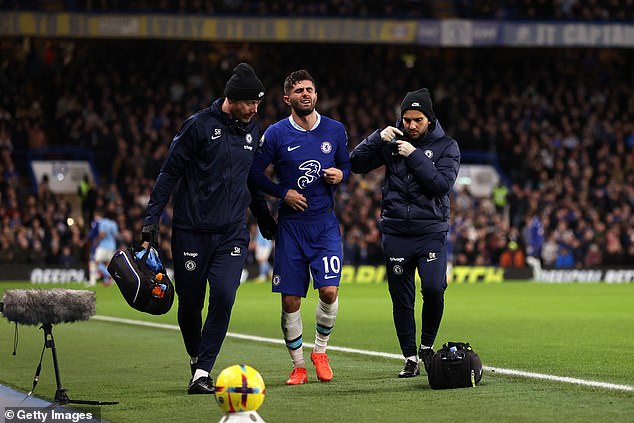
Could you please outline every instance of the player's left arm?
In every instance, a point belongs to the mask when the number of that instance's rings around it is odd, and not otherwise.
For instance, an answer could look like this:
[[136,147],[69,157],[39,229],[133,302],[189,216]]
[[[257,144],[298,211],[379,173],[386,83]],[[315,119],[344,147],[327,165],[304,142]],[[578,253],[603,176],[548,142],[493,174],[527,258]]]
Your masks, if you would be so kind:
[[335,153],[335,166],[324,170],[323,178],[326,183],[333,184],[338,184],[347,180],[351,170],[351,165],[347,148],[348,139],[346,131],[342,127],[342,132],[340,137],[338,137],[337,147]]

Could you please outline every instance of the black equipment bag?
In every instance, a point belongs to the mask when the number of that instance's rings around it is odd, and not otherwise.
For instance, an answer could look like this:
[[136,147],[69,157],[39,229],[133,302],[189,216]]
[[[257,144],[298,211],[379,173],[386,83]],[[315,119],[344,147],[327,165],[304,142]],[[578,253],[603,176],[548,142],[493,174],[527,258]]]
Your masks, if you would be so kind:
[[[158,256],[158,252],[152,248],[151,244],[145,249],[135,249],[132,245],[124,250],[120,250],[115,253],[108,266],[108,271],[113,278],[127,303],[134,309],[154,315],[166,314],[171,308],[174,298],[174,287],[167,274]],[[148,266],[148,257],[153,266],[154,270]],[[143,250],[143,255],[139,254]]]
[[441,349],[436,352],[432,358],[428,374],[428,379],[430,387],[434,389],[447,389],[467,387],[475,387],[481,380],[483,371],[481,361],[477,353],[471,347],[469,343],[455,342],[446,342]]

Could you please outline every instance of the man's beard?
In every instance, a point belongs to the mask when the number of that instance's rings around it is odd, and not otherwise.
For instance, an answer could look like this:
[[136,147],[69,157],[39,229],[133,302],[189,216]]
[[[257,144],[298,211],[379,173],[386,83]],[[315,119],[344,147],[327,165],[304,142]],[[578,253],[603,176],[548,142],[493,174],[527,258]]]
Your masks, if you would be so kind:
[[307,116],[311,114],[315,109],[314,103],[312,106],[306,109],[305,108],[301,108],[301,103],[296,103],[298,104],[292,104],[292,107],[295,112],[298,116]]

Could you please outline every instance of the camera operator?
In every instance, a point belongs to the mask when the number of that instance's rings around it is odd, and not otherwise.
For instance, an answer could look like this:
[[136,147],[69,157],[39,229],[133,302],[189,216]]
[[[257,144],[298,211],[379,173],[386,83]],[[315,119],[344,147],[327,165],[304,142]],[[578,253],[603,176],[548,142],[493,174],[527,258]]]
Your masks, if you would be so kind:
[[[447,264],[447,237],[450,213],[449,194],[457,177],[460,164],[460,152],[457,142],[445,134],[433,111],[430,93],[425,87],[416,91],[408,92],[401,104],[401,115],[396,124],[374,132],[357,146],[350,155],[353,173],[366,173],[385,164],[385,177],[382,193],[382,208],[380,224],[389,290],[393,305],[393,318],[400,347],[405,358],[405,365],[397,377],[406,378],[420,375],[419,357],[427,370],[433,354],[433,346],[441,321],[444,305],[444,294],[447,284],[446,274]],[[415,272],[417,267],[422,282],[421,291],[423,300],[421,342],[417,357],[416,324],[414,313],[415,297]]]

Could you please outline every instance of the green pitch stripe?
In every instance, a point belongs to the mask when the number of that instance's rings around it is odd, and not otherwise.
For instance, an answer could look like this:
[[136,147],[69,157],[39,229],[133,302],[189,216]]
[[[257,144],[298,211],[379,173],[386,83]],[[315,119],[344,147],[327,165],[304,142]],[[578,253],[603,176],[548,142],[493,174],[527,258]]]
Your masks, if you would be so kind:
[[[484,370],[494,373],[536,379],[546,380],[605,389],[634,392],[634,386],[621,384],[615,384],[597,381],[529,372],[518,370],[509,369],[486,366],[483,366]],[[96,320],[141,326],[180,331],[178,325],[156,323],[101,315],[96,315],[91,318]],[[329,345],[328,350],[359,354],[367,356],[373,356],[403,360],[403,355],[343,347],[333,346]],[[228,332],[226,336],[234,338],[266,343],[285,345],[284,339],[276,339],[236,333]],[[304,343],[305,346],[312,348],[314,344],[308,343]]]

